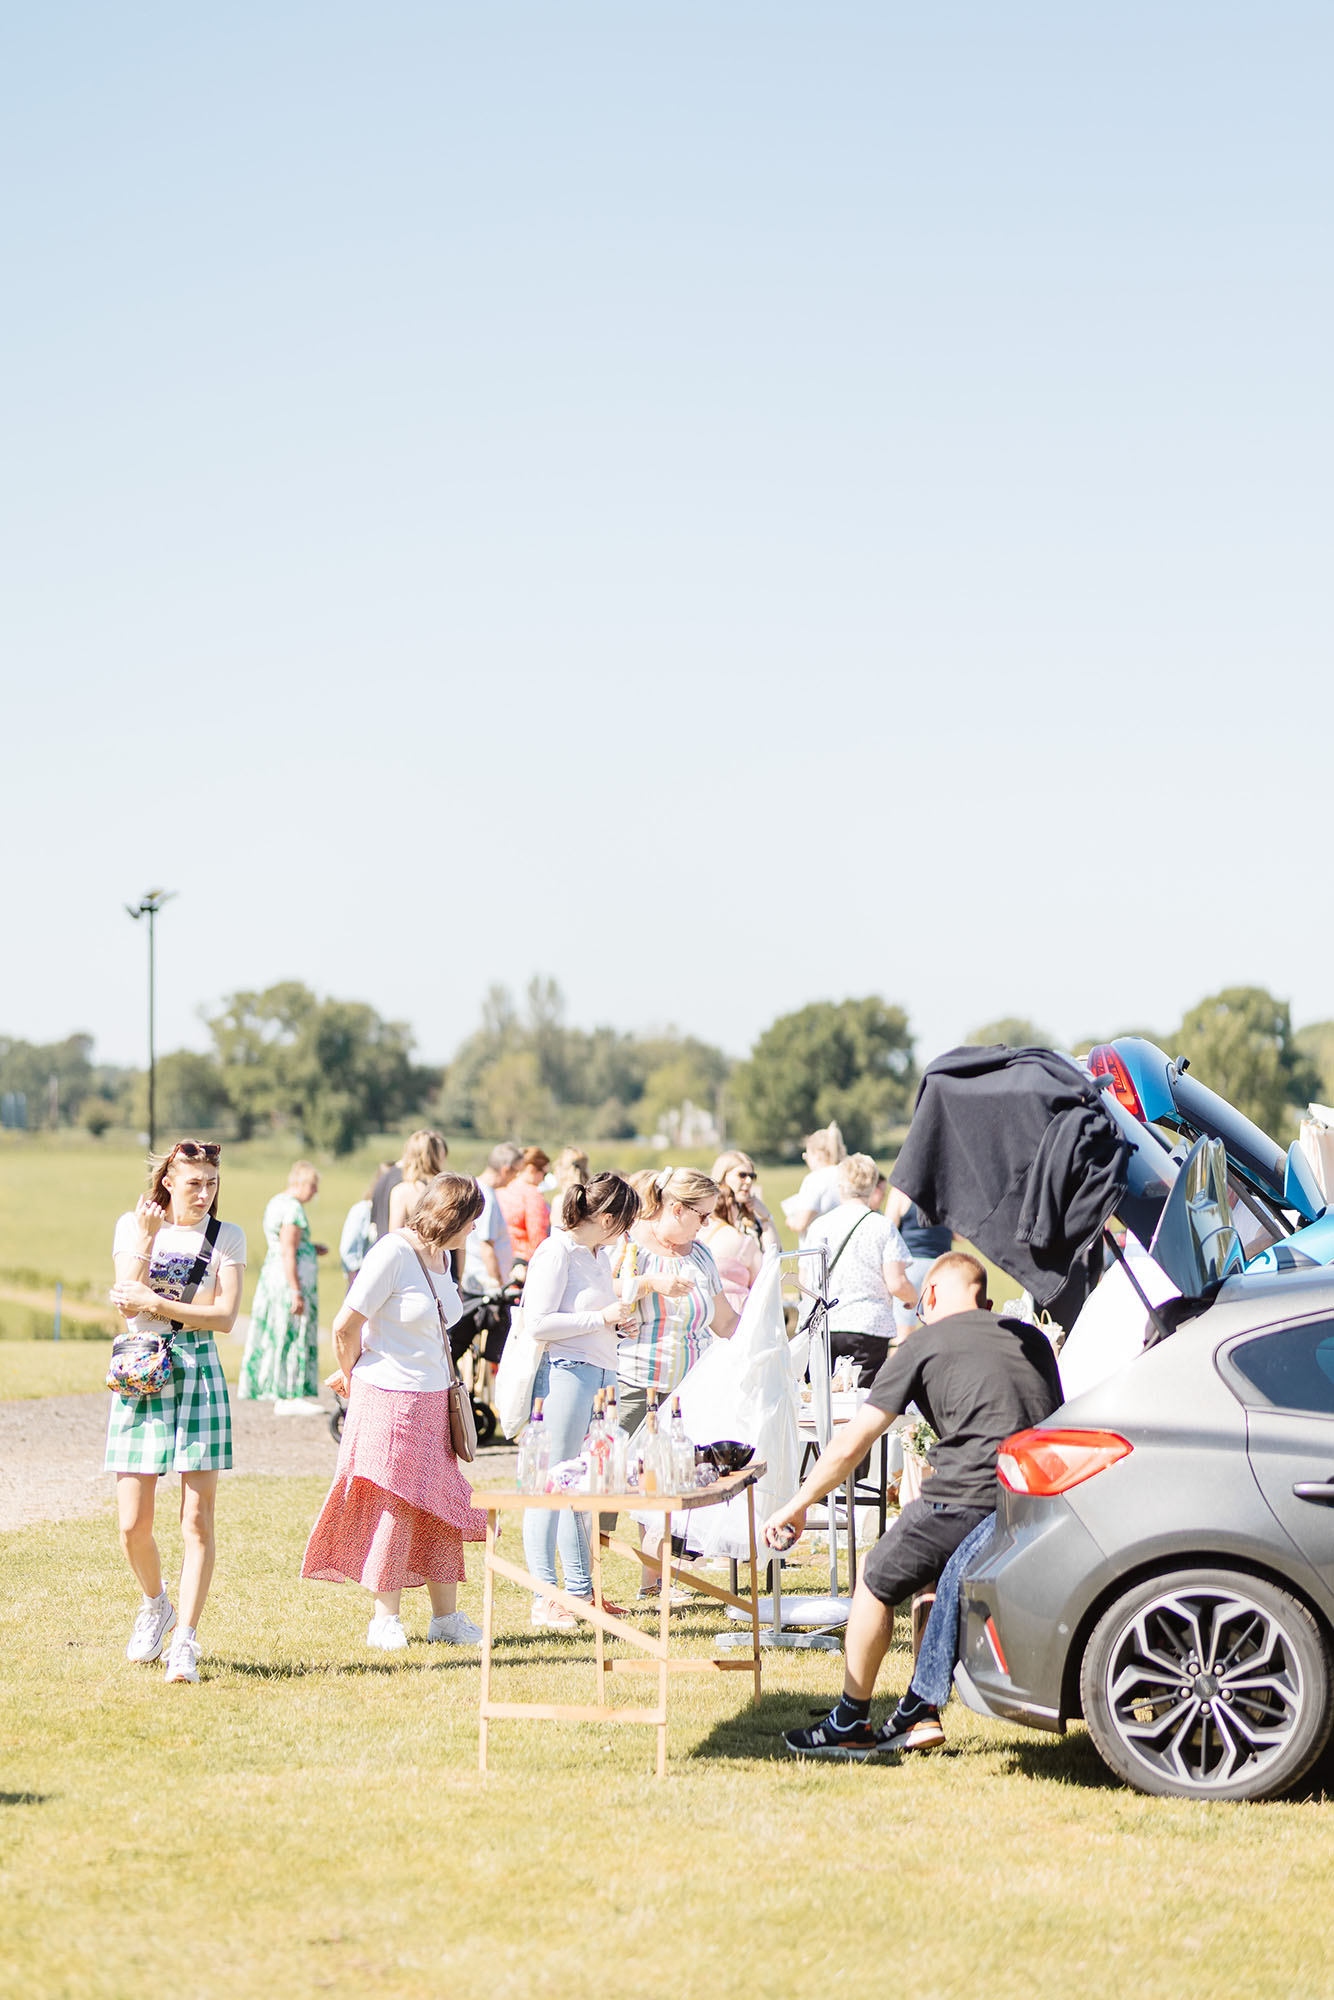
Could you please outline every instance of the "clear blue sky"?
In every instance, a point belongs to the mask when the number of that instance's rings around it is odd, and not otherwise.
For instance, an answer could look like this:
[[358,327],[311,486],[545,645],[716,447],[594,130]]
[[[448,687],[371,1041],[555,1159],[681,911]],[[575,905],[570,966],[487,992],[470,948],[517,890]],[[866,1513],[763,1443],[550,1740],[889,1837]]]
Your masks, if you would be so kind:
[[579,1022],[676,1023],[740,1052],[773,1016],[813,998],[877,990],[907,1006],[925,1056],[998,1012],[1026,1012],[1062,1035],[1173,1023],[1205,991],[1253,980],[1291,998],[1298,1020],[1334,1015],[1330,892],[1331,592],[1334,14],[1317,4],[691,4],[369,4],[53,5],[9,12],[0,45],[3,496],[6,923],[0,1030],[43,1040],[87,1028],[105,1059],[141,1059],[144,939],[121,906],[152,884],[180,892],[161,922],[161,1046],[203,1042],[198,1012],[229,990],[294,976],[412,1022],[426,1057],[446,1057],[492,981],[555,973]]

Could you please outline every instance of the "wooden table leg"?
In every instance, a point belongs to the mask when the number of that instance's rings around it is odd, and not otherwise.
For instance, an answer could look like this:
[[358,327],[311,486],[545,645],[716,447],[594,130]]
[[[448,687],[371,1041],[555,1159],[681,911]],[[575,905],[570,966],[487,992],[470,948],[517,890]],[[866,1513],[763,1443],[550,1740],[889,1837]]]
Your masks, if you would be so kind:
[[[660,1721],[657,1732],[656,1774],[659,1779],[665,1777],[666,1767],[667,1704],[669,1677],[667,1657],[670,1632],[671,1595],[673,1584],[669,1559],[660,1564],[660,1634],[663,1650],[659,1664],[658,1683]],[[664,1522],[664,1541],[670,1558],[670,1516]],[[659,1544],[659,1556],[663,1555],[663,1544]]]
[[755,1514],[755,1488],[751,1486],[746,1489],[748,1509],[750,1597],[753,1665],[753,1699],[757,1706],[761,1699],[761,1666],[757,1542]]
[[[594,1604],[600,1610],[604,1608],[601,1563],[601,1539],[597,1513],[590,1513],[589,1521],[590,1533],[591,1575]],[[602,1628],[599,1624],[595,1630],[596,1682],[598,1704],[604,1704],[606,1699],[605,1672],[605,1636]]]
[[497,1513],[492,1510],[487,1512],[484,1564],[483,1630],[481,1664],[479,1729],[479,1771],[484,1774],[487,1770],[488,1718],[494,1613],[494,1595],[495,1579],[492,1565],[497,1529]]

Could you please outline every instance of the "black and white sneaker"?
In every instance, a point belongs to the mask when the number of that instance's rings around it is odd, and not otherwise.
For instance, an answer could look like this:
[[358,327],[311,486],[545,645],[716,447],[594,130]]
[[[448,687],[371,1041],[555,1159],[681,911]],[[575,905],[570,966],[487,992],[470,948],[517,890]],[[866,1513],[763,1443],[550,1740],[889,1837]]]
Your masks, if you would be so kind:
[[784,1742],[790,1752],[799,1757],[846,1761],[862,1761],[874,1755],[882,1747],[867,1721],[858,1721],[848,1728],[836,1727],[833,1711],[814,1728],[784,1732]]
[[884,1751],[904,1753],[940,1747],[946,1740],[938,1709],[930,1704],[905,1697],[876,1734],[877,1746]]

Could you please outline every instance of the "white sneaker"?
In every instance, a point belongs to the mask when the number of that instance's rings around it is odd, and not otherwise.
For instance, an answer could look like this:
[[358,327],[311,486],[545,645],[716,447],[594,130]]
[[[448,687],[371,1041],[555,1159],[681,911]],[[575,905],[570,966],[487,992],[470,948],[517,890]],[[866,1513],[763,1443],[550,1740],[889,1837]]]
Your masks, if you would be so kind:
[[164,1589],[157,1600],[145,1600],[136,1616],[125,1652],[127,1660],[137,1663],[153,1663],[161,1655],[166,1638],[176,1624],[176,1614]]
[[289,1415],[325,1415],[324,1407],[318,1397],[304,1397],[300,1398],[275,1398],[274,1407],[274,1416]]
[[375,1649],[391,1652],[406,1649],[409,1642],[398,1614],[381,1614],[377,1612],[370,1622],[367,1631],[367,1645]]
[[452,1613],[432,1617],[428,1628],[427,1637],[428,1642],[443,1642],[463,1646],[479,1646],[484,1638],[481,1629],[464,1612],[456,1610]]
[[554,1599],[543,1597],[534,1597],[530,1615],[532,1625],[541,1629],[568,1632],[580,1631],[580,1620]]
[[184,1682],[197,1683],[199,1679],[198,1662],[201,1649],[197,1641],[182,1632],[173,1641],[164,1678],[166,1682]]

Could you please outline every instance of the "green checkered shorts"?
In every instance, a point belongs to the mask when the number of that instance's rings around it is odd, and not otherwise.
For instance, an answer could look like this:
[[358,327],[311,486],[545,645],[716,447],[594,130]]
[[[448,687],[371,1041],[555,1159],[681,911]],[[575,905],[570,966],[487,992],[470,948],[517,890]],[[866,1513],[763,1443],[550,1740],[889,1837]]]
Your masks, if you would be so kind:
[[212,1336],[184,1332],[175,1334],[171,1380],[159,1394],[135,1397],[112,1394],[104,1470],[120,1473],[159,1474],[230,1469],[232,1462],[231,1419],[226,1381]]

